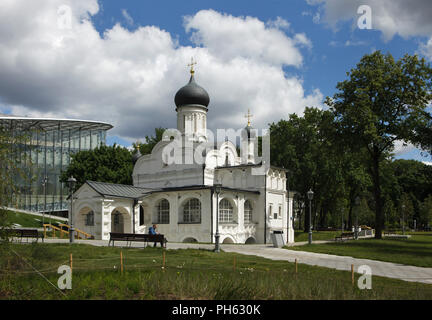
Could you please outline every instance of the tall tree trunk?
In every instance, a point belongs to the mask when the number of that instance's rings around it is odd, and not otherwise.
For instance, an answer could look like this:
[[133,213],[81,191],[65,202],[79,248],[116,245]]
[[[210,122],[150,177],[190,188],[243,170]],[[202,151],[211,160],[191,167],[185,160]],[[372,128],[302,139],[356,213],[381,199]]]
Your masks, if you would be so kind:
[[321,208],[319,217],[319,221],[318,224],[320,228],[325,226],[326,224],[327,205],[323,205]]
[[353,226],[352,218],[352,214],[353,208],[352,201],[350,201],[349,208],[348,216],[348,220],[346,228],[349,232],[350,231],[352,226]]
[[382,197],[380,175],[380,165],[379,161],[380,155],[376,146],[375,145],[374,150],[373,162],[372,165],[373,191],[375,203],[375,239],[382,239],[382,232],[384,225],[384,219],[382,201]]
[[309,201],[307,201],[307,205],[305,206],[304,227],[304,232],[309,232],[309,227],[311,223],[310,219],[309,218]]
[[305,210],[300,209],[299,216],[298,226],[298,230],[301,230],[302,228],[302,221],[303,211]]

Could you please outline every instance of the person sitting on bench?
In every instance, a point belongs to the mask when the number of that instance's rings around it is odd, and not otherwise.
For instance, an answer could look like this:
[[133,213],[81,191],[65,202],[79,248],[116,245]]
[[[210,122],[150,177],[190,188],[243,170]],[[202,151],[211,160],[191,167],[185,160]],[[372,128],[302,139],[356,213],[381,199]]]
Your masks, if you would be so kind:
[[[157,225],[155,224],[153,224],[153,226],[149,228],[149,234],[152,235],[156,235],[160,234],[155,230],[157,229]],[[156,247],[157,243],[158,242],[154,242],[154,247]],[[161,247],[163,247],[163,241],[159,242],[161,243]]]

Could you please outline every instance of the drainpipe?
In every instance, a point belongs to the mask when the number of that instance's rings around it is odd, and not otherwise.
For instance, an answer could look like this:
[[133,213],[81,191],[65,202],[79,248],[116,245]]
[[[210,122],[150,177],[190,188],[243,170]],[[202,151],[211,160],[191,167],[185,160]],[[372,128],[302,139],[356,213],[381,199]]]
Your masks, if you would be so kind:
[[205,163],[202,165],[203,169],[203,182],[202,184],[204,187],[205,183],[205,170],[206,164]]
[[265,174],[264,177],[265,181],[264,190],[264,244],[266,244],[266,230],[267,226],[266,221],[267,217],[266,212],[267,205],[266,200],[266,188],[267,174]]
[[138,203],[138,199],[136,198],[134,198],[133,203],[132,213],[133,221],[133,232],[135,235],[135,208]]
[[210,190],[210,194],[211,208],[211,239],[210,243],[213,243],[213,201],[214,189],[213,186]]
[[287,228],[286,233],[287,243],[288,245],[289,237],[289,229],[291,221],[290,216],[290,175],[286,173],[287,181],[288,192],[288,196],[287,219]]

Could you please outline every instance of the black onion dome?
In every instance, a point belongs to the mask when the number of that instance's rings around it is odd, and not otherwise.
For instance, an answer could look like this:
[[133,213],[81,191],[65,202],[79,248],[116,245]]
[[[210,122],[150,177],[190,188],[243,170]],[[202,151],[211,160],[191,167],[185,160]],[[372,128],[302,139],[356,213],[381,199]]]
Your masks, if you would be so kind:
[[247,134],[247,138],[250,139],[251,137],[251,128],[249,125],[245,127],[245,130]]
[[209,105],[210,99],[208,94],[206,90],[197,84],[196,83],[192,74],[188,84],[183,87],[179,89],[175,96],[175,103],[177,107],[188,105],[193,105],[191,104],[199,105],[207,107]]
[[248,124],[243,130],[244,131],[246,136],[247,136],[247,139],[254,139],[256,136],[255,131],[252,131],[253,127]]

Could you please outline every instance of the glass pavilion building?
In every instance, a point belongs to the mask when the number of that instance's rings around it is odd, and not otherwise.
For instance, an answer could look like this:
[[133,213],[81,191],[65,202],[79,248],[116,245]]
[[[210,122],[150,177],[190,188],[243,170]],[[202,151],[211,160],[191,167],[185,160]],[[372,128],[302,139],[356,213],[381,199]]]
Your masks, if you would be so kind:
[[82,150],[90,150],[106,143],[106,131],[114,126],[101,122],[78,120],[20,117],[0,114],[0,125],[14,137],[19,137],[11,147],[11,155],[16,159],[17,165],[22,173],[14,178],[18,192],[14,194],[12,206],[19,209],[57,214],[63,212],[67,215],[68,203],[67,199],[69,192],[66,184],[60,182],[61,171],[65,171],[70,162],[72,154]]

